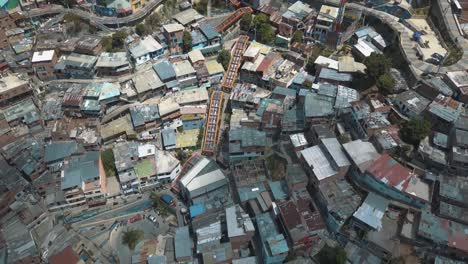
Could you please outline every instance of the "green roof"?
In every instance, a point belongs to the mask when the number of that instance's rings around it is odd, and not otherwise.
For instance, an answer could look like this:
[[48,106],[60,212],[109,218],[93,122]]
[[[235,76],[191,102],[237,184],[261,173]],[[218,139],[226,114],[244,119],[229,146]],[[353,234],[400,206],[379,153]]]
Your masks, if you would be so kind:
[[[6,10],[10,10],[15,8],[19,6],[19,0],[7,0],[6,6]],[[5,6],[3,2],[5,1],[2,1],[1,4],[3,4],[2,7]]]
[[146,178],[155,175],[155,168],[152,163],[148,158],[137,163],[134,169],[139,178]]

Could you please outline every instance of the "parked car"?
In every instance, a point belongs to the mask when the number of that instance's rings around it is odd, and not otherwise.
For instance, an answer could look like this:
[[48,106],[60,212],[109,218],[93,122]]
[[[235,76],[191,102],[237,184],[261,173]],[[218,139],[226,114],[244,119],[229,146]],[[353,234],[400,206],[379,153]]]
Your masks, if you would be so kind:
[[431,58],[426,59],[426,62],[429,63],[436,65],[440,65],[441,63],[441,61],[437,59],[431,57]]
[[167,194],[164,194],[160,197],[161,201],[162,201],[168,205],[173,206],[175,206],[175,201],[173,197]]
[[128,220],[129,223],[132,223],[142,220],[142,216],[138,214],[139,215],[137,215],[133,217]]
[[430,56],[433,58],[434,58],[439,61],[443,61],[444,57],[444,56],[438,53],[434,53]]
[[151,222],[156,223],[157,223],[157,221],[156,217],[155,217],[151,215],[149,215],[148,218]]

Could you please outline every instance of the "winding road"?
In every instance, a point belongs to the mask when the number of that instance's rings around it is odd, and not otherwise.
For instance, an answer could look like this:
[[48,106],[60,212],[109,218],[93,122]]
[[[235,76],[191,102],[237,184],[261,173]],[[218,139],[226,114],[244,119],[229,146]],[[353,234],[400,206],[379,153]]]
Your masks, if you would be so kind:
[[[350,3],[346,7],[363,11],[363,14],[374,17],[391,27],[396,32],[398,32],[399,43],[405,57],[405,58],[413,72],[418,76],[423,73],[438,72],[438,66],[424,62],[418,58],[415,47],[415,42],[411,40],[413,32],[400,22],[398,18],[390,14],[354,3]],[[468,67],[468,42],[460,33],[457,28],[451,12],[445,12],[444,18],[444,22],[447,28],[449,29],[451,37],[455,39],[463,50],[463,57],[455,64],[448,66],[441,67],[439,71],[440,73],[444,73],[452,71],[466,70]],[[437,2],[442,11],[446,8],[450,8],[449,3],[445,0],[438,0]]]
[[31,10],[24,13],[25,16],[31,18],[48,15],[58,14],[65,13],[71,13],[80,17],[85,20],[89,21],[93,25],[102,29],[107,27],[116,28],[123,26],[132,25],[142,20],[152,12],[157,6],[163,2],[163,0],[152,0],[148,4],[142,8],[128,16],[124,17],[114,17],[98,16],[92,13],[82,10],[78,8],[72,8],[68,9],[60,5],[49,5],[44,8],[36,8]]
[[[452,12],[445,12],[450,10],[450,3],[446,0],[437,0],[435,3],[442,13],[444,17],[443,22],[448,29],[451,39],[459,45],[463,51],[463,56],[458,62],[452,65],[442,67],[438,70],[438,66],[424,62],[418,58],[415,47],[415,42],[411,40],[413,32],[400,22],[398,18],[390,14],[355,3],[351,3],[347,4],[347,8],[356,9],[361,11],[365,14],[376,18],[388,25],[398,34],[399,43],[405,57],[405,59],[408,63],[415,76],[419,76],[424,73],[433,73],[438,72],[443,73],[460,70],[466,70],[468,67],[468,41],[460,34],[454,18]],[[46,8],[36,8],[25,13],[26,17],[35,17],[69,12],[78,16],[88,21],[93,25],[106,31],[113,30],[109,28],[117,28],[121,26],[132,25],[142,20],[154,10],[164,0],[153,0],[141,9],[126,17],[102,17],[82,10],[77,8],[67,9],[62,6],[56,5],[50,5]]]

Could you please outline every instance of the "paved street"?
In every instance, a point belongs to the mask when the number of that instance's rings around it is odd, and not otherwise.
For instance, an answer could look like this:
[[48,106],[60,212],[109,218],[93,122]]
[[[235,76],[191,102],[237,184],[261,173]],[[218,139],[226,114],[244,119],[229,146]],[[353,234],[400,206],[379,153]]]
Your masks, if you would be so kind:
[[29,11],[25,13],[25,17],[35,17],[39,16],[57,14],[62,13],[69,12],[78,16],[86,20],[90,21],[90,23],[100,28],[104,29],[108,26],[115,27],[119,27],[128,25],[139,21],[143,19],[153,11],[163,0],[153,0],[148,3],[142,8],[128,16],[124,17],[104,17],[98,16],[92,13],[87,12],[77,8],[68,9],[62,6],[58,5],[49,5],[44,8],[36,8]]
[[151,208],[151,202],[149,199],[149,194],[145,194],[141,199],[131,203],[109,210],[93,215],[90,218],[85,215],[94,210],[90,210],[86,213],[81,214],[74,216],[69,222],[75,223],[72,225],[78,226],[91,225],[89,224],[105,220],[109,220],[113,218],[126,216],[135,214]]
[[[117,228],[113,229],[110,233],[109,238],[109,243],[112,250],[116,253],[121,264],[131,263],[131,257],[132,253],[128,247],[122,243],[122,237],[124,232],[128,230],[136,229],[144,231],[144,239],[157,239],[158,235],[165,235],[169,230],[169,226],[160,216],[156,216],[157,221],[158,219],[158,224],[154,224],[146,218],[141,220],[134,223],[125,222]],[[155,216],[154,212],[151,214]]]
[[[437,72],[438,66],[421,61],[418,57],[414,45],[415,43],[411,40],[413,32],[401,23],[400,23],[398,18],[394,16],[384,12],[353,3],[351,3],[346,6],[349,8],[361,10],[365,14],[378,18],[382,22],[388,25],[395,31],[399,33],[400,46],[402,49],[406,60],[413,70],[415,70],[416,76],[426,72]],[[463,58],[453,65],[440,68],[440,73],[444,73],[449,71],[466,70],[468,67],[468,41],[462,37],[459,37],[458,40],[464,51]],[[450,28],[453,34],[460,34],[455,32],[456,30],[456,25],[453,25],[453,15],[450,11],[445,13],[445,22],[452,20],[452,25],[450,22],[448,27]],[[439,0],[435,2],[442,4],[442,8],[446,8],[448,4],[445,0]]]

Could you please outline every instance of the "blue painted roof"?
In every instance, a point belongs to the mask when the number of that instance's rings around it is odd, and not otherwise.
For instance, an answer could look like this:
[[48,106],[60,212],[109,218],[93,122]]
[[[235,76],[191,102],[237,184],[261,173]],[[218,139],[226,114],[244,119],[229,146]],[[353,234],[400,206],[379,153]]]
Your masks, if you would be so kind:
[[269,185],[271,189],[271,191],[275,200],[285,200],[287,197],[287,187],[284,181],[277,181],[273,182],[269,182]]
[[99,101],[104,100],[111,98],[120,96],[120,87],[118,84],[106,82],[102,84],[101,91],[99,98]]
[[204,36],[209,40],[216,38],[221,36],[212,25],[207,24],[200,27],[200,29]]
[[169,80],[173,79],[176,77],[176,73],[173,67],[172,63],[165,61],[157,63],[156,62],[153,66],[153,67],[154,70],[162,81],[165,82]]
[[200,203],[192,205],[189,209],[191,218],[193,218],[204,213],[206,211],[205,208],[204,204],[203,204]]
[[194,46],[201,45],[203,48],[203,43],[206,43],[207,41],[207,39],[200,31],[194,30],[191,32],[192,42],[192,46]]

